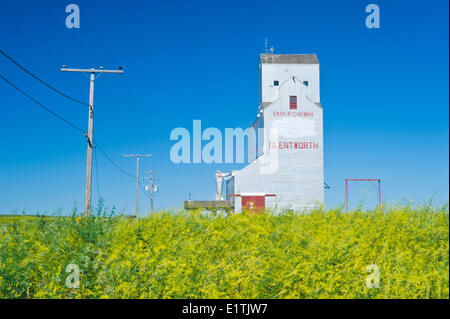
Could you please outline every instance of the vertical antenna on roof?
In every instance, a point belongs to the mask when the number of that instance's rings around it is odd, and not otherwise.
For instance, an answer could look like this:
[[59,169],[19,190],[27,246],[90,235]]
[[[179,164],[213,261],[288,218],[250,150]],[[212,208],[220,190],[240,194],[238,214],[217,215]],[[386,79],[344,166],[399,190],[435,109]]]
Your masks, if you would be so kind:
[[268,51],[268,40],[269,39],[265,38],[265,52],[267,55]]

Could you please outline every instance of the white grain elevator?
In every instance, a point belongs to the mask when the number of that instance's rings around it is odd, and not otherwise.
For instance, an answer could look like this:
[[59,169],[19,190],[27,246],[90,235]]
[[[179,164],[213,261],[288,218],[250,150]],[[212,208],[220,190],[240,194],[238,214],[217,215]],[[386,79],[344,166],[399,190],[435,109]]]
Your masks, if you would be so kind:
[[249,150],[249,164],[241,170],[233,171],[230,178],[226,181],[226,193],[227,199],[234,202],[235,211],[239,212],[243,209],[269,209],[278,212],[284,209],[302,210],[323,206],[324,198],[323,137],[323,110],[320,101],[319,64],[316,54],[306,54],[286,55],[265,53],[260,55],[259,68],[260,101],[258,109],[258,115],[251,127],[256,130],[255,147]]

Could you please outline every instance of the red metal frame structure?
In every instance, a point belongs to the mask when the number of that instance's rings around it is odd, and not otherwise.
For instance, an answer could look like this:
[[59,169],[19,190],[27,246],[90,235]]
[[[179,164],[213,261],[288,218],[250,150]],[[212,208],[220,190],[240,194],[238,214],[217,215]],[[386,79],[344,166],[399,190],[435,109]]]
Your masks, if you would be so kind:
[[381,179],[347,179],[345,180],[346,196],[346,210],[348,213],[348,193],[349,191],[348,182],[356,181],[354,182],[365,181],[371,182],[375,181],[378,182],[378,202],[380,207],[381,205]]

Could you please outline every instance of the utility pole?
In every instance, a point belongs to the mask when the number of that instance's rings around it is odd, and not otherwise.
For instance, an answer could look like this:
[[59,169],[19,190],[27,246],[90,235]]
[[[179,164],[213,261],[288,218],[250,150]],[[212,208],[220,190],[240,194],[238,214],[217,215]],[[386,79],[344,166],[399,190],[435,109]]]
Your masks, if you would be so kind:
[[148,180],[149,179],[150,181],[150,214],[152,214],[153,210],[153,181],[159,180],[159,178],[157,178],[153,177],[153,173],[159,173],[158,171],[154,171],[150,170],[152,171],[148,171],[144,172],[149,174]]
[[140,157],[145,157],[152,156],[152,154],[125,154],[122,156],[127,157],[136,157],[136,165],[137,163],[136,170],[136,218],[138,217],[139,211],[139,161]]
[[87,145],[88,143],[87,152],[86,175],[85,200],[85,215],[88,216],[91,211],[91,205],[92,171],[92,157],[93,135],[93,129],[94,89],[95,73],[122,73],[124,72],[121,67],[117,70],[104,70],[102,66],[98,69],[90,68],[92,69],[75,69],[67,68],[64,64],[60,71],[67,72],[75,72],[90,73],[90,84],[89,107],[89,115],[87,139]]

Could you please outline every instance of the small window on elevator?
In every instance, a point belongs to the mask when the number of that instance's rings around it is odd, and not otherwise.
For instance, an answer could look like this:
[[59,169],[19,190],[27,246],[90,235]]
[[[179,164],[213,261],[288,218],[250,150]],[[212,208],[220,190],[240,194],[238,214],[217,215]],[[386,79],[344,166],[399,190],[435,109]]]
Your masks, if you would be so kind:
[[279,81],[275,80],[274,82],[273,80],[273,86],[279,86]]
[[289,108],[292,109],[297,109],[297,96],[290,96],[289,99]]

